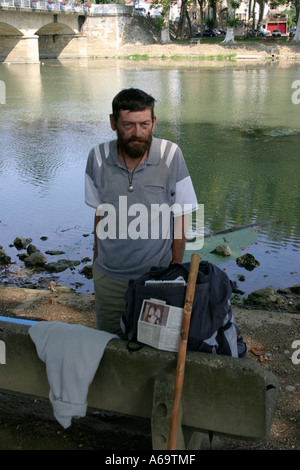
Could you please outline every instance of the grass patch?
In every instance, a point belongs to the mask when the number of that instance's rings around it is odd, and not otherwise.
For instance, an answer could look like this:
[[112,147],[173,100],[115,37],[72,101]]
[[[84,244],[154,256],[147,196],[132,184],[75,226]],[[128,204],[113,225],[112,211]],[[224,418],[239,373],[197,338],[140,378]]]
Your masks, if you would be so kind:
[[195,56],[188,56],[174,55],[170,56],[170,59],[175,60],[194,60],[208,60],[212,61],[216,60],[220,61],[231,60],[236,56],[236,52],[231,54],[225,55],[220,54],[216,55],[212,55],[206,56],[207,55]]
[[[251,45],[249,44],[257,45],[287,44],[287,37],[283,36],[279,38],[273,38],[270,36],[268,37],[251,37],[247,38],[241,37],[235,37],[235,41],[237,45]],[[200,45],[208,44],[217,45],[223,45],[220,43],[224,40],[225,36],[224,35],[216,37],[206,37],[200,38]],[[175,46],[177,44],[179,45],[190,44],[190,38],[186,39],[173,39],[172,42]],[[224,44],[226,47],[226,43]]]
[[129,55],[124,57],[124,59],[129,60],[137,61],[142,60],[149,60],[149,56],[146,54],[141,55],[139,54],[132,54],[134,55]]
[[142,55],[136,54],[125,56],[118,56],[118,59],[130,60],[137,61],[143,61],[141,60],[147,61],[150,59],[159,59],[166,60],[170,59],[174,61],[186,60],[193,61],[198,60],[203,61],[207,60],[212,61],[216,60],[221,61],[225,61],[232,60],[236,55],[236,53],[233,53],[224,55],[223,54],[213,55],[206,56],[206,55],[195,56],[183,55],[178,55],[166,56],[165,54],[159,57],[152,57],[146,54]]

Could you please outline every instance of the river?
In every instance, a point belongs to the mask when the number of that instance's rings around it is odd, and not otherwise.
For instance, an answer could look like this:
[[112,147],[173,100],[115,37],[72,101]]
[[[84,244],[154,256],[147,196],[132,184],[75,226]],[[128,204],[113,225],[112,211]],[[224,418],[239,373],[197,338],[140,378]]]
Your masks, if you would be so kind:
[[[40,64],[0,64],[0,124],[1,140],[0,163],[0,244],[11,257],[13,263],[9,272],[2,269],[1,282],[8,284],[15,282],[25,286],[34,279],[18,258],[19,253],[12,244],[17,236],[30,237],[34,245],[43,252],[47,250],[60,250],[65,252],[60,256],[48,256],[48,262],[63,258],[78,260],[92,257],[94,211],[84,203],[84,174],[87,156],[91,148],[98,143],[115,137],[109,125],[112,98],[120,89],[132,86],[142,88],[156,98],[157,124],[154,135],[176,141],[182,149],[195,186],[198,202],[204,205],[204,226],[206,234],[247,224],[280,221],[261,225],[252,233],[236,232],[233,249],[252,253],[261,264],[251,272],[237,266],[234,255],[229,258],[211,257],[206,242],[200,253],[203,259],[212,259],[224,268],[245,294],[264,286],[285,287],[300,283],[300,179],[300,106],[296,89],[300,68],[300,64],[288,64],[284,68],[275,63],[218,67],[177,67],[176,62],[168,66],[103,60],[73,61],[46,61]],[[79,272],[90,261],[86,260],[73,270],[69,269],[55,276],[56,281],[73,288],[82,293],[93,293],[92,281]],[[36,278],[43,287],[53,276],[42,271]],[[245,274],[245,282],[239,282],[239,274]],[[185,258],[190,256],[191,244]]]

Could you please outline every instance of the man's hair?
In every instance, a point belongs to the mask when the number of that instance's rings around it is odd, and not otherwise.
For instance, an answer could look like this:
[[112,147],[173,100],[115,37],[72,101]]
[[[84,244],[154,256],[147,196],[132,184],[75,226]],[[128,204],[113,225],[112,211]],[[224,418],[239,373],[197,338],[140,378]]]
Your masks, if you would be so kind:
[[145,92],[139,89],[133,88],[128,89],[124,89],[117,94],[114,98],[112,102],[112,110],[115,121],[117,122],[119,116],[120,110],[138,111],[142,111],[146,109],[151,109],[152,121],[154,117],[154,111],[155,99],[151,96]]

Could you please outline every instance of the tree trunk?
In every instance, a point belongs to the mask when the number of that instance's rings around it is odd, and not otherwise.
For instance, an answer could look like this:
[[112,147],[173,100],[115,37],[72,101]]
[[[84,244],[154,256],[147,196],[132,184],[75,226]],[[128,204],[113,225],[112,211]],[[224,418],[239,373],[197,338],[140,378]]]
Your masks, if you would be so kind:
[[265,3],[264,0],[258,0],[258,3],[260,8],[258,21],[257,28],[260,29],[263,21],[264,7]]
[[161,43],[163,44],[167,44],[171,42],[170,36],[169,25],[170,7],[171,6],[167,6],[164,10],[164,16],[163,14],[164,22],[161,31]]
[[234,36],[234,27],[229,25],[230,18],[231,19],[233,19],[235,15],[235,9],[232,7],[231,0],[227,0],[228,7],[227,8],[227,29],[226,34],[224,40],[220,43],[235,43]]
[[186,18],[188,23],[189,31],[189,36],[191,37],[193,36],[192,31],[192,27],[191,22],[188,11],[186,9]]
[[294,37],[293,36],[292,41],[299,42],[300,42],[300,14],[299,14],[297,22],[297,25]]
[[200,22],[200,28],[201,36],[203,36],[204,26],[204,13],[203,4],[203,0],[198,1],[198,2],[200,6],[200,17],[201,15]]
[[180,13],[180,17],[178,25],[178,30],[177,37],[182,38],[184,38],[185,34],[184,32],[186,19],[187,1],[188,0],[182,0],[181,10]]
[[252,17],[253,15],[252,28],[252,36],[254,35],[255,25],[255,12],[256,0],[254,0],[253,5],[253,13]]
[[227,28],[226,35],[224,39],[221,43],[235,43],[234,36],[234,27],[230,27],[228,26]]
[[249,3],[248,11],[248,15],[247,32],[247,38],[249,38],[250,32],[250,21],[251,17],[252,5],[252,0],[250,0]]
[[211,18],[212,22],[210,25],[211,30],[212,29],[216,27],[217,23],[217,0],[209,0],[208,5],[209,3],[209,6],[212,10],[212,14]]

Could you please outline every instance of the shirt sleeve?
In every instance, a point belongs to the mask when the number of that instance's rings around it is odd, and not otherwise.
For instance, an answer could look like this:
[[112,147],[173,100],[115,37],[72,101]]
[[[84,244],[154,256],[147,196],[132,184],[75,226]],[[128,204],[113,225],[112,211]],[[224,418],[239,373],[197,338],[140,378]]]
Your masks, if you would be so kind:
[[184,215],[192,213],[198,209],[198,205],[196,196],[192,182],[191,178],[192,177],[188,176],[181,180],[176,183],[176,195],[174,208],[173,212],[175,217],[180,215]]
[[175,202],[173,210],[174,217],[189,214],[197,210],[198,204],[196,195],[192,181],[191,177],[188,170],[182,153],[180,148],[178,146],[175,156],[176,156],[177,172],[176,189]]
[[95,170],[100,171],[101,165],[101,159],[100,152],[97,157],[97,153],[95,149],[92,149],[88,157],[85,174],[85,200],[86,204],[93,208],[97,208],[101,203],[101,199],[100,194],[95,183]]

